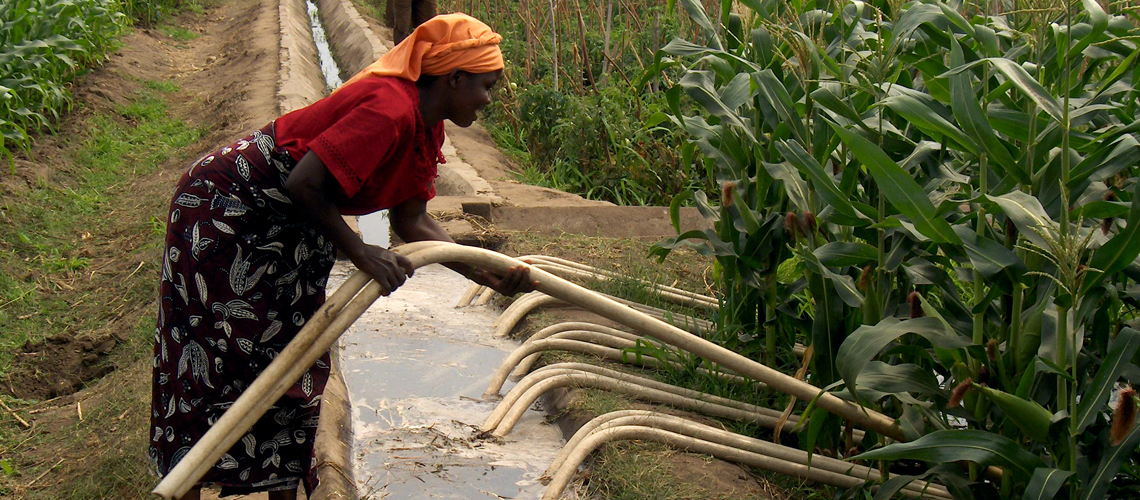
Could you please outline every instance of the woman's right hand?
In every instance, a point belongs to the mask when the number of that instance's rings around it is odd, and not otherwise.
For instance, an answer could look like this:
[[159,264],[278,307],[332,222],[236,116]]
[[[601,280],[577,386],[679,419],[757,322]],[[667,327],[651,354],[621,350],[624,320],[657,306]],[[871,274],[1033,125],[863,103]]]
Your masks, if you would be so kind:
[[413,276],[414,268],[410,260],[406,257],[377,246],[362,243],[358,249],[349,258],[357,268],[371,276],[381,287],[381,295],[386,296],[395,290],[405,282],[407,278]]

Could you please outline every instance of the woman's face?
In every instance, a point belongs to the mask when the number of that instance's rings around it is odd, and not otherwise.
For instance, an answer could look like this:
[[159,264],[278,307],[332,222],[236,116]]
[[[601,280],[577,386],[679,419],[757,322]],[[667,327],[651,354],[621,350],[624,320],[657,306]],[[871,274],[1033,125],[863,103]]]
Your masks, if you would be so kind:
[[452,74],[450,78],[451,87],[454,92],[450,100],[451,104],[448,117],[452,122],[461,127],[468,127],[476,120],[478,112],[488,105],[491,101],[491,90],[500,78],[502,70],[485,73],[471,73],[460,71]]

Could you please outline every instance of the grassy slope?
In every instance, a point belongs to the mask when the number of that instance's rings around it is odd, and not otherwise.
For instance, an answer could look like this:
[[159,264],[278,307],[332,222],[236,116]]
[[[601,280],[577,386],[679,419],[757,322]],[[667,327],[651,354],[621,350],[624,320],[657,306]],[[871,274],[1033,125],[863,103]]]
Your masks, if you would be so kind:
[[[111,64],[77,83],[79,108],[63,119],[55,136],[42,136],[17,170],[2,186],[0,237],[0,332],[0,376],[11,376],[13,350],[24,344],[63,334],[89,338],[113,337],[120,343],[104,363],[114,364],[116,371],[80,393],[47,402],[6,400],[17,412],[37,425],[30,431],[23,431],[6,418],[0,418],[0,496],[8,498],[142,498],[154,482],[146,472],[146,431],[149,414],[150,356],[154,318],[154,293],[172,176],[202,147],[196,144],[206,127],[190,118],[199,102],[168,79],[142,79],[129,68]],[[175,32],[179,38],[192,37],[184,30]],[[123,38],[129,45],[132,33]]]

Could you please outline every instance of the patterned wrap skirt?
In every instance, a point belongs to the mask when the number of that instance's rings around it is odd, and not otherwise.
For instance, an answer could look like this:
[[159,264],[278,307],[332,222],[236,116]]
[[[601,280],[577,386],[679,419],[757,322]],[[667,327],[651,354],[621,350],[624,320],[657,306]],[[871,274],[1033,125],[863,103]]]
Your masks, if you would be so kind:
[[[336,255],[332,244],[299,214],[282,188],[296,161],[275,146],[272,124],[197,161],[180,179],[170,207],[160,285],[160,306],[155,337],[149,459],[158,476],[167,474],[287,344],[325,301],[325,286]],[[316,480],[313,446],[322,393],[330,370],[327,352],[206,474],[201,484],[223,487],[223,494],[296,488],[301,480],[311,492]]]

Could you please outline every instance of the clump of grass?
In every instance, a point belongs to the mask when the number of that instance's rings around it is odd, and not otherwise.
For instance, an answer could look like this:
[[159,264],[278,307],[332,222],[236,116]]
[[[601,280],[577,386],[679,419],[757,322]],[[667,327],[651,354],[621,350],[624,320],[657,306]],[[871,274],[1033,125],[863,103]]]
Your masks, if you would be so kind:
[[694,481],[684,481],[677,479],[671,458],[680,452],[658,443],[625,441],[604,446],[593,460],[588,490],[598,497],[613,500],[640,500],[650,498],[661,500],[701,499],[708,500],[766,500],[771,497],[737,492],[730,493],[713,491]]
[[633,406],[633,401],[630,397],[620,394],[598,389],[582,389],[582,393],[583,397],[575,399],[570,408],[570,410],[584,413],[590,415],[600,415],[629,408]]
[[[0,226],[0,257],[0,331],[0,374],[7,373],[15,349],[27,342],[39,342],[51,335],[66,332],[92,332],[109,321],[107,312],[121,306],[126,311],[150,302],[153,291],[153,272],[142,272],[161,242],[152,229],[152,222],[167,201],[158,198],[139,201],[125,195],[137,178],[154,172],[204,133],[171,114],[164,96],[179,89],[169,82],[145,82],[133,101],[108,113],[97,113],[87,119],[71,164],[47,178],[41,178],[30,190],[6,196],[0,209],[7,223]],[[104,252],[117,252],[117,257],[141,264],[137,272],[120,281],[96,279],[100,269],[91,269],[95,257],[108,257]],[[106,248],[106,241],[126,236],[131,245]],[[145,235],[149,238],[134,238],[126,235]]]
[[200,34],[184,27],[166,24],[162,24],[157,28],[166,36],[176,41],[184,42],[196,39],[200,37]]

